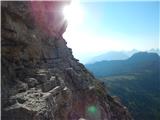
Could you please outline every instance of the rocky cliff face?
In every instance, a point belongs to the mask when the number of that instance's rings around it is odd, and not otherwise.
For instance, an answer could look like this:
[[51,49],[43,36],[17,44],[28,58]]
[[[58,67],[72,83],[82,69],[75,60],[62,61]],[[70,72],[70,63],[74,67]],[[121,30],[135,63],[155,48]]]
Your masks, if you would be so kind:
[[62,7],[69,2],[46,2],[41,1],[37,2],[1,2],[2,16],[1,26],[2,25],[1,35],[2,35],[1,41],[2,63],[1,61],[2,69],[1,80],[2,88],[1,104],[2,106],[2,120],[84,120],[130,120],[132,119],[126,108],[106,93],[104,86],[95,79],[78,60],[73,57],[71,49],[67,48],[66,43],[62,36],[67,26],[62,14]]

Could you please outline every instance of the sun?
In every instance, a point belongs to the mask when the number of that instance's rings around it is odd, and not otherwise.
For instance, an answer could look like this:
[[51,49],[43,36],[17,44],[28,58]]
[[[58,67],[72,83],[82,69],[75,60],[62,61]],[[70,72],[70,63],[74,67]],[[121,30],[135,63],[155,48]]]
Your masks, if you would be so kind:
[[63,12],[64,16],[68,23],[68,25],[72,25],[70,26],[74,27],[81,24],[83,20],[84,16],[84,13],[80,5],[79,1],[75,0],[72,0],[71,4],[67,6],[64,7]]

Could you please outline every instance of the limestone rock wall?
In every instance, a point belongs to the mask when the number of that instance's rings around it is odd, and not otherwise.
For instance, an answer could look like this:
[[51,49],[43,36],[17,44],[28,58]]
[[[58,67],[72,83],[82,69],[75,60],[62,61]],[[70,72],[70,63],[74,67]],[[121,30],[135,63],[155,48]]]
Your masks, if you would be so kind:
[[11,2],[1,2],[1,49],[1,64],[2,68],[1,79],[2,97],[1,95],[2,115],[2,120],[78,120],[82,119],[89,120],[131,120],[132,118],[126,108],[117,101],[115,101],[112,97],[108,95],[103,84],[97,81],[92,74],[90,74],[82,64],[78,62],[78,60],[73,57],[71,49],[66,46],[66,42],[62,36],[67,26],[67,22],[65,21],[62,13],[62,9],[65,4],[69,4],[69,1],[60,1],[62,2],[55,1],[46,2],[42,1],[36,2],[28,2],[24,1],[18,2]]

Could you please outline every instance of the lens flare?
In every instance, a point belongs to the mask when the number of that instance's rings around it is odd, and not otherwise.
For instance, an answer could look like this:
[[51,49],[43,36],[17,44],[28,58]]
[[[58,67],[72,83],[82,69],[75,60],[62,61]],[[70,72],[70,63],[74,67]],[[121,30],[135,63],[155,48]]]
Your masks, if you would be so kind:
[[97,108],[94,106],[89,106],[87,110],[89,113],[93,113],[93,114],[97,112]]

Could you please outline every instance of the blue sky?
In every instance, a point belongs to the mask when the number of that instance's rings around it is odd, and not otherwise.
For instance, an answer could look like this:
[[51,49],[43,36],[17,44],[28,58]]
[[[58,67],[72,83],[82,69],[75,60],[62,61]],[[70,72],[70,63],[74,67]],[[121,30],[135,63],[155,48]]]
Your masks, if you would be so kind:
[[[150,2],[152,1],[144,2],[140,1],[122,2],[100,1],[102,2],[83,2],[79,4],[80,7],[84,14],[82,22],[71,30],[69,27],[67,33],[72,32],[76,36],[68,35],[66,38],[69,47],[73,48],[73,54],[78,58],[83,61],[86,57],[92,56],[109,51],[130,50],[134,49],[143,50],[147,50],[153,48],[159,48],[159,29],[160,3],[156,2]],[[76,17],[75,19],[73,15],[73,18],[76,22]]]
[[92,2],[94,3],[88,2],[90,3],[86,3],[82,4],[84,11],[86,11],[86,16],[85,20],[84,25],[83,27],[94,33],[101,35],[108,33],[120,32],[131,36],[131,38],[134,34],[134,36],[145,37],[145,36],[153,38],[158,35],[158,23],[159,21],[158,16],[159,12],[158,7],[158,2]]

